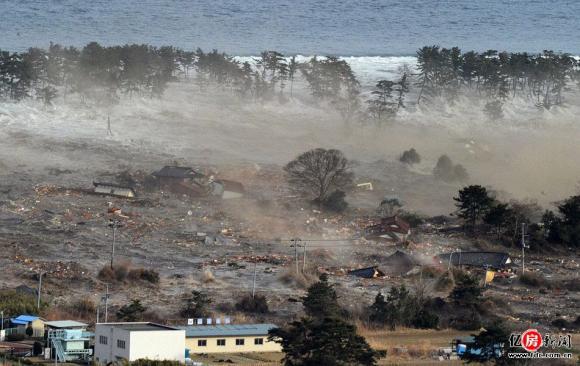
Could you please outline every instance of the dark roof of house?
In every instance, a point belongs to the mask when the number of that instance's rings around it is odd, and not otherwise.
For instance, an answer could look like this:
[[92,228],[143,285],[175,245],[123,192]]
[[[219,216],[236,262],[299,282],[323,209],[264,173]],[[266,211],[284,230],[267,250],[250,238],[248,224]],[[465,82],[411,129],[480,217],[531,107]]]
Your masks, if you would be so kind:
[[278,327],[273,324],[230,324],[228,325],[205,325],[195,326],[179,327],[182,329],[186,329],[186,338],[203,337],[234,336],[264,336],[268,335],[269,330]]
[[440,254],[436,257],[444,264],[451,262],[454,266],[461,265],[479,267],[487,267],[499,269],[504,268],[507,264],[512,263],[508,253],[502,252],[493,252],[473,251],[471,252],[456,252]]
[[410,224],[405,221],[397,216],[392,216],[394,217],[383,218],[380,223],[368,226],[365,229],[365,237],[374,237],[383,235],[387,235],[390,233],[408,234],[410,231]]
[[384,260],[382,268],[387,272],[392,273],[405,273],[409,271],[418,265],[417,261],[412,257],[408,254],[402,251],[398,250],[395,253],[388,257]]
[[201,176],[203,175],[190,167],[166,166],[158,171],[153,173],[153,175],[158,177],[181,178],[191,178]]
[[367,278],[383,277],[385,274],[380,270],[379,270],[377,266],[373,266],[371,267],[357,269],[349,271],[348,274],[360,277]]

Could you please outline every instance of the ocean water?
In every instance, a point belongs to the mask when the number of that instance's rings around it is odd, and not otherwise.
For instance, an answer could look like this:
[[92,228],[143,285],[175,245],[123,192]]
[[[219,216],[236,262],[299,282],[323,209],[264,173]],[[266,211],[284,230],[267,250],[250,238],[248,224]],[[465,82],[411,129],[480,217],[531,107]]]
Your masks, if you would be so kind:
[[263,50],[274,49],[290,54],[331,54],[339,56],[410,56],[421,46],[435,44],[449,47],[457,45],[464,49],[486,50],[491,49],[538,52],[544,49],[580,54],[580,0],[493,0],[471,1],[447,0],[295,0],[291,1],[275,0],[91,0],[0,0],[0,49],[22,50],[32,46],[47,46],[51,41],[69,45],[83,45],[93,40],[105,44],[148,43],[158,45],[168,44],[190,49],[200,47],[207,50],[215,48],[237,56],[254,55]]

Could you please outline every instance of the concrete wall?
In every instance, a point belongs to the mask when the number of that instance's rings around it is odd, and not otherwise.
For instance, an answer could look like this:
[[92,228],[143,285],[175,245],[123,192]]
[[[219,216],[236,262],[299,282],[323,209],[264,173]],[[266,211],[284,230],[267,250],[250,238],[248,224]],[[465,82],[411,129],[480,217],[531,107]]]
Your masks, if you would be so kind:
[[157,330],[155,331],[147,331],[131,332],[130,341],[130,361],[134,361],[140,359],[163,360],[169,360],[178,361],[182,363],[185,361],[185,330]]
[[63,343],[65,343],[64,348],[65,346],[65,351],[69,351],[84,350],[85,348],[85,341],[78,341],[74,340],[76,341],[68,341]]
[[[113,326],[104,324],[97,324],[95,331],[95,339],[94,360],[100,363],[104,364],[118,360],[123,359],[129,360],[130,341],[129,336],[129,332],[125,330],[117,328]],[[125,349],[121,349],[117,347],[117,340],[124,340],[126,344]],[[107,344],[101,344],[101,335],[107,338]]]
[[[186,348],[190,349],[190,353],[220,353],[261,352],[281,352],[281,345],[278,343],[268,341],[267,336],[245,336],[223,337],[207,337],[185,338]],[[217,346],[217,339],[226,339],[226,346]],[[253,340],[257,338],[263,338],[263,345],[255,345]],[[203,347],[198,346],[198,340],[207,340],[207,346]],[[236,339],[244,339],[244,345],[236,345]]]

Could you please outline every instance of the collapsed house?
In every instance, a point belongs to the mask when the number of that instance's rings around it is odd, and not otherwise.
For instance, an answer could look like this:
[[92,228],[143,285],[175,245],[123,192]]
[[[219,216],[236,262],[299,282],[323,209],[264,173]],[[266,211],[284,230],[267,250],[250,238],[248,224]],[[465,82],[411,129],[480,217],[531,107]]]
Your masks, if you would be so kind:
[[204,175],[188,167],[166,166],[160,170],[151,174],[158,179],[157,180],[159,189],[169,191],[178,194],[183,194],[191,196],[203,196],[211,194],[212,187],[207,182]]
[[420,265],[417,260],[408,254],[402,251],[398,250],[395,253],[385,259],[382,266],[384,272],[394,275],[404,275],[411,271],[416,267]]
[[381,219],[380,223],[368,226],[364,230],[364,237],[368,240],[390,241],[400,243],[406,242],[411,232],[411,228],[409,223],[397,216],[393,216]]
[[136,192],[132,187],[128,187],[119,185],[112,183],[97,182],[93,182],[94,187],[94,193],[99,194],[120,197],[128,198],[132,198],[136,197]]
[[502,252],[492,252],[476,251],[464,252],[458,251],[460,252],[455,252],[439,254],[436,258],[441,265],[446,265],[474,267],[499,270],[502,270],[512,263],[512,261],[508,253]]
[[157,179],[159,189],[168,191],[174,193],[187,195],[193,197],[216,196],[224,199],[239,198],[244,196],[244,188],[242,184],[237,182],[226,180],[216,180],[211,176],[209,177],[190,167],[166,166],[152,175]]
[[349,271],[348,274],[351,275],[358,277],[365,278],[375,278],[384,277],[385,273],[378,269],[378,266],[373,266],[371,267],[363,268]]
[[229,199],[240,198],[244,196],[245,189],[241,183],[233,181],[220,179],[220,180],[211,181],[214,187],[214,195],[219,196],[223,199]]
[[420,265],[412,256],[404,252],[397,250],[395,253],[386,258],[382,259],[380,265],[362,268],[349,271],[348,274],[354,276],[364,278],[379,278],[387,275],[396,276],[403,276],[414,270],[414,269]]

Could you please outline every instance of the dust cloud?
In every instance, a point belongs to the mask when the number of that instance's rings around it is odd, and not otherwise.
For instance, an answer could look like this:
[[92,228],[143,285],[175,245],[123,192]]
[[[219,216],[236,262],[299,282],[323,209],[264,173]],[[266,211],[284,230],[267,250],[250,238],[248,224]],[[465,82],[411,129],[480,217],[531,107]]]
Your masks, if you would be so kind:
[[[408,209],[430,214],[447,214],[453,209],[452,197],[460,186],[434,181],[431,172],[439,156],[446,154],[466,168],[470,177],[469,183],[480,184],[505,192],[518,199],[533,199],[545,206],[575,193],[580,176],[580,131],[577,124],[576,105],[541,113],[536,110],[506,109],[505,118],[497,123],[487,120],[476,102],[462,100],[451,107],[432,110],[416,108],[392,122],[379,125],[354,121],[344,122],[336,112],[301,102],[299,98],[285,102],[247,103],[222,90],[200,92],[193,84],[173,83],[161,99],[137,98],[123,100],[118,105],[108,108],[83,105],[73,100],[46,107],[35,101],[0,104],[1,174],[5,180],[19,170],[25,179],[71,184],[87,184],[97,173],[126,168],[152,170],[173,162],[190,165],[247,166],[257,172],[264,166],[282,166],[301,152],[316,147],[341,149],[353,162],[359,181],[372,180],[382,183],[384,191],[402,195]],[[410,169],[397,162],[399,154],[413,146],[422,156],[422,162]],[[49,168],[69,169],[75,173],[62,177],[47,174]],[[110,115],[112,135],[107,132],[107,119]]]

